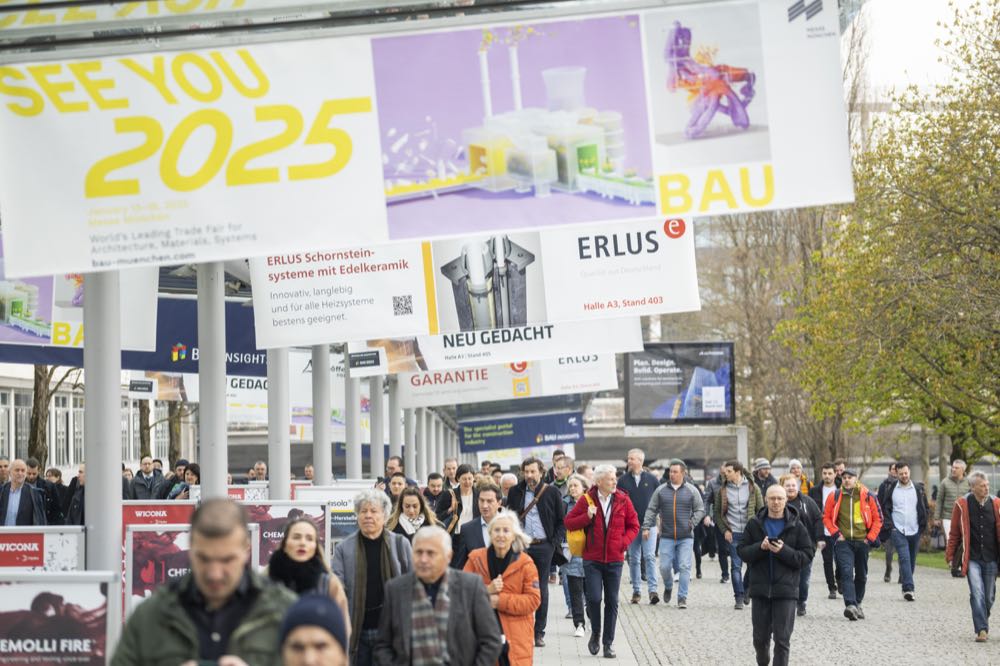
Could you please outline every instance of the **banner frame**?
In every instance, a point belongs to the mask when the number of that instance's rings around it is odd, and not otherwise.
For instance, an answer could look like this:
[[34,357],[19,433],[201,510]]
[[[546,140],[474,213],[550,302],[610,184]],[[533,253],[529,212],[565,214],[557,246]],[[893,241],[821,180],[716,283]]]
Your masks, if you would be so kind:
[[[81,572],[86,569],[86,527],[77,525],[46,525],[44,526],[13,526],[0,528],[0,534],[77,534],[78,552],[76,572]],[[16,567],[0,567],[0,573],[14,573],[23,569]],[[23,575],[31,573],[71,573],[67,571],[32,571],[24,570]]]

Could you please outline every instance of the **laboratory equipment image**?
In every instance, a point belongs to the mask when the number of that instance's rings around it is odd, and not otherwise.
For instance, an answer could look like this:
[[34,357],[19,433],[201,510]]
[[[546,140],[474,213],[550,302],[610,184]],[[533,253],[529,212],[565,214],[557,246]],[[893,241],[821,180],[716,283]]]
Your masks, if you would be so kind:
[[769,160],[771,153],[764,62],[760,30],[759,8],[754,2],[720,7],[707,7],[652,11],[645,16],[646,58],[650,81],[650,95],[655,139],[654,158],[658,169],[676,171],[686,167]]
[[[51,339],[52,324],[49,319],[51,311],[51,285],[45,295],[43,287],[28,281],[14,281],[2,280],[0,284],[0,326],[9,330],[0,332],[0,340],[12,342],[25,335],[38,341],[47,343]],[[42,312],[43,305],[47,305],[48,315]],[[47,304],[43,300],[47,294],[49,300]]]
[[373,50],[383,153],[384,180],[391,238],[439,235],[647,217],[656,202],[638,16],[618,16],[374,39]]
[[[441,241],[433,245],[436,265],[446,260],[440,267],[440,272],[447,280],[437,280],[439,313],[442,329],[467,331],[514,327],[545,320],[541,261],[537,251],[539,240],[538,233],[518,234],[516,239],[503,235],[462,241],[459,249],[454,241]],[[529,289],[531,310],[529,317]]]

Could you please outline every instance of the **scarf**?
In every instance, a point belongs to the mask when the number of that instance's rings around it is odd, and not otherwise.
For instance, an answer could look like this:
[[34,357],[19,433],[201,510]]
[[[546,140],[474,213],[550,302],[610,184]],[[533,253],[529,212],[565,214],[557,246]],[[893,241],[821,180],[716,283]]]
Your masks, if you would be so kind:
[[450,662],[447,646],[447,630],[450,602],[448,594],[448,572],[446,571],[442,578],[436,598],[436,604],[432,607],[423,583],[415,575],[414,580],[414,595],[412,611],[411,656],[411,666],[436,666]]
[[317,591],[322,576],[325,571],[322,563],[318,555],[305,562],[297,562],[287,555],[284,551],[279,549],[272,554],[268,566],[268,575],[271,580],[282,584],[290,590],[298,594]]
[[517,555],[511,547],[505,556],[501,558],[495,552],[495,548],[487,547],[487,556],[489,575],[491,581],[499,575],[503,574]]
[[424,525],[426,518],[421,512],[416,519],[411,519],[403,514],[400,514],[398,523],[406,534],[411,538],[420,527]]
[[[362,626],[364,621],[368,570],[367,569],[367,561],[362,534],[358,531],[356,540],[355,591],[353,608],[351,610],[351,620],[352,626],[350,650],[352,654],[356,653]],[[381,542],[380,572],[384,584],[390,580],[393,576],[390,558],[388,539],[384,530],[380,538]]]

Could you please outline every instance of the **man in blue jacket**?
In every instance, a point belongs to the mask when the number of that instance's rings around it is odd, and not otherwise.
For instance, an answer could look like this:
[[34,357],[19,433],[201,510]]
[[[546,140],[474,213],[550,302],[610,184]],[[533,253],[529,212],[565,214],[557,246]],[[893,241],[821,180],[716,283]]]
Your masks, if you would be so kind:
[[[654,605],[659,602],[657,573],[655,549],[658,535],[655,525],[648,533],[644,532],[630,543],[628,550],[629,573],[633,591],[631,603],[638,604],[641,598],[641,565],[644,560],[650,604]],[[636,448],[629,451],[627,455],[627,469],[618,482],[618,488],[627,493],[640,520],[644,517],[650,501],[660,483],[656,477],[643,469],[645,454],[641,449]]]

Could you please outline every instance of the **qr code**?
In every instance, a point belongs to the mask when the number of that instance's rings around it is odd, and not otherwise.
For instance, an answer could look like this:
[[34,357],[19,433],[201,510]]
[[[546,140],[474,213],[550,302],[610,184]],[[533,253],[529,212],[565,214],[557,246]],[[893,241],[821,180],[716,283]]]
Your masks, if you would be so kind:
[[392,296],[394,316],[398,316],[413,315],[413,308],[412,295],[404,295],[400,296]]

